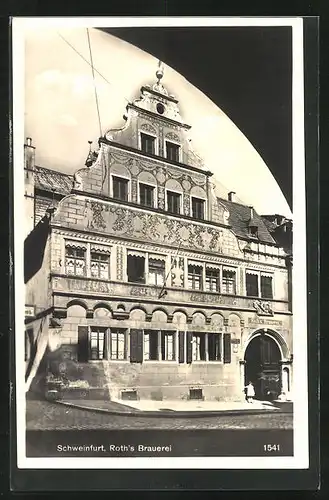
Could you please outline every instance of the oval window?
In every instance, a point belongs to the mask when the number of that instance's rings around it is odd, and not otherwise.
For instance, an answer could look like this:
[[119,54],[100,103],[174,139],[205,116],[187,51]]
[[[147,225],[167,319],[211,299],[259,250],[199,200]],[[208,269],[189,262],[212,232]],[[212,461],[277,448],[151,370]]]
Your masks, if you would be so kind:
[[165,110],[165,108],[163,104],[162,103],[158,103],[156,107],[157,111],[159,114],[163,114]]

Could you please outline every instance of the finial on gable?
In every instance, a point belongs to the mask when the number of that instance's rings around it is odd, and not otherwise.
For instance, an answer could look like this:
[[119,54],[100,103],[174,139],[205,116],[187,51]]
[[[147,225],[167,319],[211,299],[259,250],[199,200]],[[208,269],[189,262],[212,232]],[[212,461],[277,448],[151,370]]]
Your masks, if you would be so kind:
[[159,60],[158,63],[158,68],[156,72],[156,76],[158,80],[157,83],[158,85],[163,77],[164,73],[164,71],[163,64],[161,60]]

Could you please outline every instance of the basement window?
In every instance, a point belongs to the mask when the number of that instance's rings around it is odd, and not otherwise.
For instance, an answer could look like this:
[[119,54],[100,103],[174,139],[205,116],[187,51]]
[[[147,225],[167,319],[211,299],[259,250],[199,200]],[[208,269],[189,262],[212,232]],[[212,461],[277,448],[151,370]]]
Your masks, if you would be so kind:
[[201,389],[190,389],[189,392],[189,399],[192,400],[202,400],[204,399],[203,394],[203,390]]
[[124,400],[138,400],[137,390],[127,390],[125,391],[121,391],[121,399]]

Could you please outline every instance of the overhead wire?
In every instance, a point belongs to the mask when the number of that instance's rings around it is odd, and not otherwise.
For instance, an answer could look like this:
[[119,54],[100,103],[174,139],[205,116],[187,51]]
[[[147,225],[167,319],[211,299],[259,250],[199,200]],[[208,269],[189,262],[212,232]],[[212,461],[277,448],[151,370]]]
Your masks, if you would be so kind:
[[92,53],[91,46],[90,38],[89,34],[89,30],[90,29],[86,28],[87,32],[88,43],[90,56],[90,60],[91,64],[92,72],[94,87],[95,96],[97,111],[99,124],[100,134],[100,138],[102,135],[102,130],[100,114],[98,98],[96,82],[95,77],[95,73],[94,69]]
[[[58,36],[75,52],[92,68],[93,74],[93,76],[95,71],[109,86],[116,87],[116,85],[112,83],[99,71],[94,67],[92,62],[90,62],[72,45],[61,33],[57,31]],[[128,103],[132,102],[120,91],[120,95],[124,98],[127,103]],[[228,192],[230,191],[221,181],[221,186]],[[90,40],[88,28],[87,29],[88,33],[88,37],[89,49],[91,52],[90,44]],[[241,199],[239,197],[239,200],[243,203]]]
[[[61,35],[61,33],[57,32],[58,36],[68,45],[70,46],[72,50],[78,54],[89,66],[92,66],[90,62],[70,43],[66,38]],[[111,86],[115,86],[114,84],[109,81],[106,77],[94,67],[94,71],[108,84]],[[121,96],[129,103],[130,103],[130,101],[125,95],[120,92]]]

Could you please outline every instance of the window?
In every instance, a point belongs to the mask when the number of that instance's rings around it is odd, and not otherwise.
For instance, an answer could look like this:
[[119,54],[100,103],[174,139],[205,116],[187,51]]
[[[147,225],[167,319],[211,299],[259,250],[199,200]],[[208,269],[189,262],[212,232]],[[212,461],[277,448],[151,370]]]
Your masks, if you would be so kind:
[[203,268],[204,267],[191,264],[189,264],[188,267],[188,287],[189,289],[198,290],[202,290],[202,280]]
[[118,199],[116,200],[128,201],[128,181],[127,179],[119,178],[121,177],[112,176],[113,188],[113,198]]
[[252,226],[249,226],[249,235],[254,238],[257,238],[258,236],[258,227],[254,225],[250,225]]
[[159,114],[163,114],[165,110],[165,108],[163,104],[162,103],[158,103],[156,107],[157,111]]
[[236,292],[236,274],[235,270],[225,269],[223,269],[222,276],[222,293],[227,294],[235,294]]
[[108,279],[109,277],[109,265],[110,259],[108,254],[99,252],[91,251],[91,262],[90,266],[91,272],[91,276],[94,277],[104,279]]
[[205,333],[200,334],[198,333],[193,333],[192,338],[192,360],[195,361],[202,361],[206,359],[205,340]]
[[144,330],[144,360],[150,360],[157,361],[161,360],[166,361],[175,361],[175,332],[154,330]]
[[144,360],[158,360],[159,356],[159,334],[158,330],[145,330],[144,333]]
[[161,356],[162,360],[168,361],[172,361],[175,360],[175,333],[173,332],[162,331],[161,334]]
[[155,137],[144,133],[141,133],[141,150],[146,153],[151,154],[155,154]]
[[166,141],[166,156],[170,161],[179,162],[179,156],[180,146],[177,144],[172,143],[168,141]]
[[66,246],[65,251],[65,264],[66,274],[71,275],[81,276],[85,275],[86,267],[86,251],[84,248],[80,248],[71,246]]
[[145,259],[143,256],[129,255],[127,257],[127,270],[128,282],[139,283],[145,283]]
[[96,328],[92,328],[90,334],[90,345],[91,359],[94,360],[100,360],[104,359],[105,349],[105,329]]
[[148,282],[148,284],[154,285],[163,286],[165,277],[165,262],[166,261],[153,258],[149,258]]
[[247,296],[258,297],[259,293],[258,280],[258,276],[259,275],[255,274],[246,273],[246,288]]
[[168,212],[178,214],[180,213],[181,197],[182,196],[178,193],[167,191],[167,208]]
[[143,184],[139,184],[140,194],[140,203],[145,206],[152,207],[154,207],[154,187],[149,185]]
[[221,359],[221,334],[217,333],[209,333],[207,334],[208,338],[208,357],[209,361],[220,361]]
[[127,358],[126,337],[126,330],[122,329],[111,329],[110,334],[110,360],[124,360]]
[[272,299],[273,297],[272,277],[271,276],[267,276],[261,275],[261,297],[267,299]]
[[211,268],[207,268],[206,266],[206,290],[208,291],[215,292],[219,292],[220,290],[220,273],[219,269]]
[[193,197],[192,198],[192,216],[195,218],[200,219],[204,219],[204,210],[205,200]]

